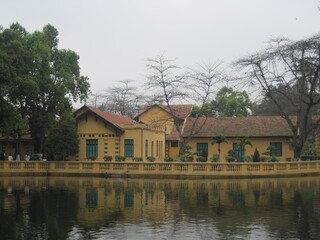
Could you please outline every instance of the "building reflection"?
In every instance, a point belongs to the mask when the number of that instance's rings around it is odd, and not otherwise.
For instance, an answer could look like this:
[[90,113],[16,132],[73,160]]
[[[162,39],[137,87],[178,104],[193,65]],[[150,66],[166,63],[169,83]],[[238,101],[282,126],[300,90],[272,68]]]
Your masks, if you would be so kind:
[[[5,217],[14,214],[18,214],[24,211],[24,215],[29,214],[29,220],[37,223],[45,222],[48,214],[55,217],[65,224],[65,236],[75,223],[85,229],[111,227],[117,223],[141,224],[147,222],[157,226],[170,222],[180,221],[184,218],[212,222],[217,230],[221,232],[229,231],[230,226],[237,223],[244,224],[256,224],[278,233],[280,237],[285,235],[288,230],[296,227],[298,232],[302,235],[318,226],[320,222],[320,206],[319,185],[320,177],[286,178],[273,179],[201,180],[181,180],[125,179],[81,178],[65,177],[31,177],[27,178],[19,177],[0,178],[0,212],[2,217],[0,221],[4,221]],[[279,212],[284,213],[281,218],[277,217]],[[62,208],[64,213],[59,212]]]

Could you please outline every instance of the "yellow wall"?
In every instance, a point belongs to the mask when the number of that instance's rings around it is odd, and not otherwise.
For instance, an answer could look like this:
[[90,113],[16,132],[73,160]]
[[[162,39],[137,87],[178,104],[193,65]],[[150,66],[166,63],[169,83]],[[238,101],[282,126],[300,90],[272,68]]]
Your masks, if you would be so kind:
[[168,156],[174,158],[172,159],[177,160],[178,158],[180,146],[180,142],[178,140],[178,145],[177,147],[173,147],[172,144],[172,142],[177,142],[175,141],[167,141],[167,151],[168,149],[167,154]]
[[144,162],[146,159],[146,141],[148,141],[148,148],[147,152],[149,157],[154,157],[156,162],[162,162],[164,158],[165,146],[165,135],[164,131],[156,129],[147,128],[142,124],[129,124],[120,126],[126,131],[121,135],[120,139],[121,151],[121,155],[124,156],[124,145],[125,139],[134,139],[134,157],[142,157]]
[[[290,158],[293,159],[293,151],[291,150],[288,142],[285,142],[285,138],[249,138],[253,146],[245,145],[245,155],[253,155],[256,148],[259,151],[260,157],[269,157],[266,155],[262,155],[262,153],[267,152],[267,147],[268,148],[271,142],[282,142],[282,156],[276,157],[281,161],[286,161],[286,158]],[[210,157],[214,154],[218,154],[218,144],[211,145],[212,139],[210,138],[197,138],[193,139],[190,139],[188,143],[192,148],[190,151],[196,153],[197,149],[197,143],[208,143],[208,160],[211,161]],[[225,157],[228,151],[232,149],[234,143],[240,143],[236,138],[232,138],[228,139],[228,143],[221,143],[220,147],[221,151],[221,162],[226,162]]]
[[169,134],[171,131],[174,125],[172,117],[169,113],[158,107],[153,107],[141,115],[139,117],[139,121],[145,122],[158,127],[165,128],[166,134]]
[[97,161],[104,161],[104,156],[112,156],[114,160],[116,155],[119,155],[119,135],[112,126],[109,126],[104,123],[102,119],[96,117],[91,114],[87,114],[87,116],[80,117],[77,122],[78,132],[80,142],[78,155],[75,157],[69,157],[69,160],[77,160],[84,161],[88,160],[86,156],[86,140],[91,139],[98,139],[98,154]]
[[[96,117],[92,114],[87,114],[87,116],[80,117],[77,121],[78,133],[80,141],[78,156],[69,157],[69,160],[74,160],[87,161],[86,150],[86,141],[89,139],[94,139],[98,140],[98,157],[94,160],[99,161],[104,161],[104,156],[112,156],[112,161],[115,161],[115,156],[124,156],[124,149],[125,139],[134,139],[134,157],[143,157],[143,160],[146,161],[146,155],[145,153],[146,149],[145,141],[148,140],[148,156],[154,156],[156,162],[163,161],[165,148],[165,134],[163,130],[151,128],[147,128],[144,124],[124,124],[120,126],[125,131],[122,133],[117,133],[113,127],[107,124],[101,119]],[[133,161],[132,157],[125,160],[128,161]]]

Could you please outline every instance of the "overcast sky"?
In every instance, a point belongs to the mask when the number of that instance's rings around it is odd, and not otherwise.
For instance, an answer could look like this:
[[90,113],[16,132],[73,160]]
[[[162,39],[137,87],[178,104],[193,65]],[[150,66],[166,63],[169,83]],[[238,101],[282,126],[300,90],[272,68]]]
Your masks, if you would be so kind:
[[41,30],[43,26],[49,23],[56,27],[59,32],[59,47],[73,50],[79,54],[80,60],[81,74],[89,77],[92,90],[96,91],[114,86],[118,80],[135,80],[141,83],[145,80],[146,70],[146,59],[154,57],[164,52],[167,58],[174,58],[179,65],[193,67],[197,64],[219,61],[223,61],[226,66],[238,58],[257,51],[263,49],[267,40],[274,37],[288,37],[296,40],[304,38],[320,32],[320,0],[157,0],[41,0],[0,0],[0,24],[7,29],[12,22],[18,22],[30,32]]

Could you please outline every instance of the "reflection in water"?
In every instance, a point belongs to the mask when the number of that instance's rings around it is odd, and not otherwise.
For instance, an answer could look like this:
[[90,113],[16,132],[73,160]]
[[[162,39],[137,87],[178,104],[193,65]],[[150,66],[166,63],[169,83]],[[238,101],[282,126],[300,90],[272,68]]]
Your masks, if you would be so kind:
[[320,198],[319,191],[320,177],[268,179],[230,180],[170,180],[81,178],[63,177],[7,177],[0,179],[0,233],[1,239],[154,239],[317,239],[320,234]]

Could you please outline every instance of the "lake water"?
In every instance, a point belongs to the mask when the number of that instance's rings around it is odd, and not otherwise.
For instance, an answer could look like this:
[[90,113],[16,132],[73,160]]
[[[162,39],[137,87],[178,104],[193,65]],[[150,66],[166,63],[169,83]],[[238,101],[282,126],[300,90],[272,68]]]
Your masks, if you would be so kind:
[[290,239],[320,239],[320,177],[281,178],[275,179],[256,179],[202,180],[134,179],[59,177],[0,177],[0,239],[50,239],[54,240],[65,239],[157,239]]

